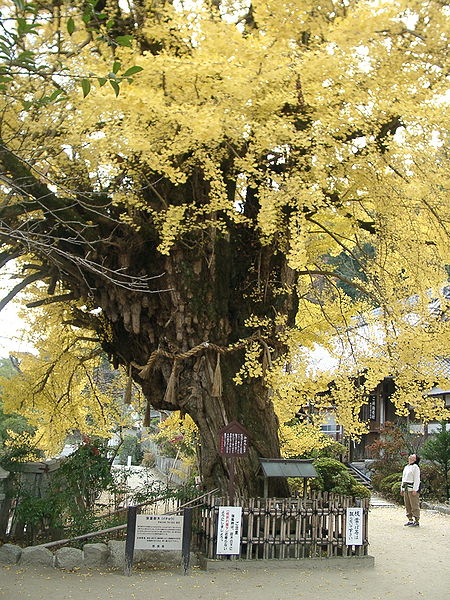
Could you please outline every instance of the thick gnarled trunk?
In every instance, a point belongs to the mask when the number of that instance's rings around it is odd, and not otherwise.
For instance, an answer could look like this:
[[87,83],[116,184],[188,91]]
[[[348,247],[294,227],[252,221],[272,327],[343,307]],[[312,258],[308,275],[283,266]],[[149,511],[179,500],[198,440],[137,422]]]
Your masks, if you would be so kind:
[[[231,473],[229,469],[234,468],[235,491],[237,495],[246,496],[260,495],[263,491],[258,457],[275,458],[280,457],[278,433],[278,423],[268,391],[259,379],[239,386],[233,384],[233,376],[243,360],[243,351],[231,352],[221,356],[221,367],[224,386],[221,396],[212,396],[214,368],[217,358],[216,352],[205,349],[198,357],[189,358],[175,366],[176,372],[171,374],[173,380],[158,377],[157,372],[143,385],[143,389],[154,407],[178,409],[190,415],[198,427],[200,439],[197,451],[202,481],[205,489],[220,488],[221,492],[228,492]],[[250,432],[249,449],[247,456],[232,459],[221,456],[219,450],[219,430],[232,421],[238,421]],[[157,396],[157,378],[162,383],[175,386],[171,390],[171,398],[161,389]],[[278,494],[284,495],[287,489],[280,482]]]
[[[199,257],[195,252],[175,250],[161,262],[160,270],[165,273],[162,283],[167,292],[144,295],[131,300],[125,293],[122,300],[103,292],[100,299],[103,312],[109,323],[111,342],[104,347],[121,363],[134,365],[132,371],[135,381],[140,384],[146,397],[153,407],[181,411],[190,415],[199,428],[200,438],[198,453],[202,481],[206,489],[218,487],[225,493],[228,489],[231,464],[230,459],[222,457],[218,450],[220,429],[235,419],[250,432],[249,456],[233,459],[235,493],[248,496],[262,493],[258,457],[279,458],[278,423],[270,397],[270,392],[265,386],[262,378],[246,378],[240,386],[233,381],[242,364],[246,345],[256,332],[245,327],[245,321],[250,315],[250,305],[242,291],[249,283],[249,277],[268,277],[273,274],[274,266],[269,262],[256,274],[252,273],[254,257],[248,250],[238,253],[239,264],[230,261],[230,248],[228,242],[211,244],[208,255]],[[221,394],[213,390],[218,369],[223,386]],[[260,306],[261,314],[272,305],[267,301]],[[261,353],[268,346],[261,339]],[[279,493],[286,493],[285,487],[281,483]]]

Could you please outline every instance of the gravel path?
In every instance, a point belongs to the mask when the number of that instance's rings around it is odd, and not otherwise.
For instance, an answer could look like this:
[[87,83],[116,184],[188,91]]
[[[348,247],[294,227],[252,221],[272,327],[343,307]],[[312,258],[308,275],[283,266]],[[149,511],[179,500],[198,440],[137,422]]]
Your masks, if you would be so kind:
[[288,568],[277,567],[276,561],[271,569],[242,571],[228,570],[202,572],[194,569],[189,576],[184,576],[178,571],[138,571],[128,578],[117,572],[66,573],[56,570],[41,570],[0,567],[0,600],[87,600],[243,600],[391,600],[445,600],[450,597],[450,516],[424,510],[420,528],[405,528],[404,508],[395,506],[374,508],[370,511],[369,524],[370,554],[375,557],[375,569],[361,569],[308,571],[299,564]]

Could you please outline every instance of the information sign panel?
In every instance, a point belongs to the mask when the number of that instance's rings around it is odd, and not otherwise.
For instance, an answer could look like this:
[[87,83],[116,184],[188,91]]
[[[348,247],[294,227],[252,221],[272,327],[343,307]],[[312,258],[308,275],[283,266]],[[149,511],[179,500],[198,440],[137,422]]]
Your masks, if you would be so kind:
[[219,431],[219,450],[221,455],[232,457],[245,456],[248,452],[248,443],[249,437],[247,431],[238,423],[234,421]]
[[220,555],[226,555],[239,554],[240,550],[241,532],[242,507],[233,507],[221,506],[219,509],[218,520],[217,543],[216,553]]
[[152,515],[138,514],[136,522],[135,545],[135,549],[160,550],[182,550],[183,517],[175,515]]
[[352,508],[347,508],[346,515],[346,545],[363,545],[363,508],[354,507]]

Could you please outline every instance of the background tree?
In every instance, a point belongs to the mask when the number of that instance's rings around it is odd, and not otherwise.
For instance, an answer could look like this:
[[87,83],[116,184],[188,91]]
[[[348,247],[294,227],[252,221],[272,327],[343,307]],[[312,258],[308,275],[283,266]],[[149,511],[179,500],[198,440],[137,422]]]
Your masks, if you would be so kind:
[[[10,434],[7,432],[11,432],[14,434],[31,433],[33,432],[33,428],[22,415],[14,413],[5,412],[3,406],[2,391],[0,387],[0,446],[3,447]],[[10,379],[17,374],[11,362],[8,358],[0,358],[0,380]],[[1,459],[1,451],[0,453],[0,461]]]
[[450,463],[450,431],[447,430],[447,424],[442,421],[439,432],[430,437],[424,445],[422,449],[422,456],[427,459],[439,465],[440,469],[442,470],[445,489],[446,499],[450,499],[450,483],[449,479]]
[[[11,358],[17,367],[8,369],[9,377],[0,377],[3,394],[4,410],[17,415],[27,424],[27,431],[34,434],[34,445],[48,456],[59,454],[69,435],[75,435],[75,439],[81,439],[81,435],[93,435],[109,440],[113,435],[122,440],[122,431],[134,427],[136,414],[144,413],[143,399],[138,388],[132,386],[123,370],[113,371],[100,347],[98,339],[92,336],[92,332],[71,325],[68,321],[72,316],[71,308],[57,303],[38,310],[40,319],[31,323],[26,334],[35,349],[33,353],[17,353]],[[27,296],[29,301],[42,297],[42,292],[30,290]],[[11,360],[4,360],[12,366]]]
[[[126,10],[116,1],[87,3],[105,17],[88,15],[79,3],[37,3],[32,17],[20,2],[3,2],[4,11],[14,13],[17,32],[2,100],[0,161],[3,167],[0,234],[4,247],[1,264],[21,256],[22,280],[4,301],[34,281],[44,281],[48,297],[37,302],[71,301],[73,324],[94,330],[114,364],[123,364],[154,407],[188,413],[200,429],[199,460],[204,484],[226,486],[229,465],[217,454],[218,429],[235,418],[251,432],[250,456],[239,462],[236,482],[239,493],[256,493],[257,456],[279,457],[278,418],[289,423],[301,404],[311,402],[311,390],[325,388],[330,380],[311,381],[299,355],[299,346],[309,349],[338,335],[345,337],[354,316],[377,304],[387,333],[382,354],[360,353],[368,365],[366,388],[386,374],[400,374],[399,411],[411,402],[424,418],[442,413],[442,408],[411,389],[445,338],[446,321],[429,324],[429,290],[438,297],[449,263],[448,224],[450,218],[443,147],[448,128],[444,106],[447,89],[447,7],[439,0],[386,2],[336,2],[319,6],[313,1],[198,2],[195,9],[163,0],[131,2]],[[343,376],[336,384],[334,402],[350,433],[357,435],[365,428],[357,420],[365,389],[355,392]],[[14,68],[15,53],[39,52],[39,70]],[[411,306],[401,301],[415,295],[414,311],[422,319],[420,336],[407,328]],[[359,267],[350,281],[329,258],[340,255]],[[351,302],[337,282],[349,283],[361,293],[358,302]],[[90,31],[92,19],[101,21],[94,36]],[[90,75],[104,72],[114,62],[107,78]],[[127,73],[136,75],[133,85],[127,85]],[[280,377],[296,361],[289,378]],[[39,35],[23,28],[32,24]]]

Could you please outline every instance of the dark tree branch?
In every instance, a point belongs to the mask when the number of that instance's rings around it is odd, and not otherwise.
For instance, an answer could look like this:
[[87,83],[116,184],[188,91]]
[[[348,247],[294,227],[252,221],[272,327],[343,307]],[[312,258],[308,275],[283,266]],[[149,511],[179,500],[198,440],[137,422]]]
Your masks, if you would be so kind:
[[55,296],[47,297],[47,298],[31,302],[26,304],[26,308],[33,308],[41,306],[45,306],[53,303],[62,302],[66,302],[75,299],[76,295],[72,292],[68,293]]
[[0,269],[8,263],[8,262],[17,258],[22,254],[22,251],[18,250],[14,250],[14,251],[7,252],[5,251],[0,253]]
[[20,292],[24,289],[30,284],[38,280],[43,279],[45,275],[43,271],[36,273],[34,273],[26,277],[9,292],[0,302],[0,311]]

